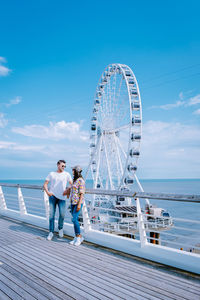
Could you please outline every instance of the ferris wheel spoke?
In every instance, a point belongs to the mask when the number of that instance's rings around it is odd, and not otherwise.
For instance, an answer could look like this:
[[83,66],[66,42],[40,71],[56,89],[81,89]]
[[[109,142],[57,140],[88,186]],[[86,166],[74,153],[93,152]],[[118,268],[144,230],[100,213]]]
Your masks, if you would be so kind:
[[[115,73],[113,77],[113,83],[114,81],[113,86],[113,107],[115,105],[116,91],[116,78],[117,74]],[[114,109],[113,110],[114,112]]]
[[120,178],[122,177],[123,173],[123,169],[121,159],[120,157],[118,145],[116,140],[116,136],[114,134],[114,140],[116,148],[116,152],[117,160],[116,159],[117,163],[118,175],[118,186],[120,183]]
[[108,176],[109,178],[111,189],[115,188],[113,186],[113,185],[111,173],[110,167],[110,163],[108,159],[107,147],[106,146],[105,139],[103,136],[103,142],[105,150],[105,154],[107,165]]
[[95,183],[94,188],[98,187],[97,186],[97,183],[99,175],[99,170],[101,155],[102,140],[102,136],[101,135],[97,154],[96,170]]
[[124,121],[125,120],[125,116],[129,117],[127,116],[129,112],[129,108],[127,108],[125,112],[124,110],[123,114],[121,110],[121,112],[119,112],[118,119],[119,121],[122,120]]
[[122,146],[120,142],[119,138],[116,137],[116,139],[121,150],[121,151],[123,154],[125,158],[126,159],[127,159],[127,155]]

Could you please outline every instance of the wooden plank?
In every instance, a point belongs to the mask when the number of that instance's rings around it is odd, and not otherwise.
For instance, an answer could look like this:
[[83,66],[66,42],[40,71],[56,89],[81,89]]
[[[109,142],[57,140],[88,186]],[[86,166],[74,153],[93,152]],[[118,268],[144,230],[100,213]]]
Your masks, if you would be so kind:
[[[174,290],[177,290],[179,294],[181,291],[181,297],[182,295],[182,288],[180,291],[180,289],[175,287]],[[156,279],[154,282],[154,286],[156,286],[157,285],[158,287],[158,282]],[[162,283],[163,286],[164,284],[163,289],[164,289],[168,288],[166,286],[166,280],[163,285]],[[186,296],[188,294],[187,290],[185,290]],[[147,279],[149,278],[144,278],[145,282],[146,280]],[[150,282],[150,283],[152,287],[152,282]],[[118,271],[120,272],[120,268]],[[39,250],[42,251],[42,250],[43,249]],[[110,269],[109,272],[111,271]],[[135,269],[134,272],[135,274]],[[94,265],[94,262],[93,263]],[[129,276],[130,278],[130,275]],[[168,286],[168,283],[167,284]],[[188,296],[189,298],[189,295]]]
[[[88,268],[87,264],[83,263],[82,263],[80,259],[77,264],[77,262],[76,257],[70,257],[69,252],[68,250],[67,255],[67,256],[63,257],[59,254],[59,261],[61,264],[60,268],[66,264],[66,260],[67,258],[67,263],[66,268],[70,269],[69,268],[70,265],[73,268],[75,268],[80,271],[81,270],[85,272],[87,271],[86,276],[90,277],[89,274],[91,274],[95,277],[100,278],[104,283],[105,285],[105,282],[114,284],[113,288],[114,288],[119,291],[119,288],[123,288],[125,290],[124,294],[128,293],[132,298],[134,293],[136,293],[138,298],[141,295],[143,298],[146,294],[146,291],[145,293],[143,292],[137,291],[138,287],[138,284],[130,283],[130,280],[127,280],[127,276],[124,280],[121,276],[120,272],[116,271],[118,272],[113,276],[108,268],[104,268],[104,266],[99,272],[98,266],[95,264],[91,263]],[[43,249],[37,245],[33,246],[34,245],[30,245],[31,251],[35,248],[36,252],[35,251],[35,256],[38,250],[40,251],[40,256],[42,252],[45,256],[48,250],[48,258],[49,261],[50,257],[55,257],[55,256],[50,253],[48,248]],[[157,293],[153,293],[156,297],[157,297]],[[169,299],[164,297],[163,297],[163,299]],[[56,251],[56,257],[58,252]],[[151,298],[150,294],[148,298]],[[153,296],[152,299],[156,299]],[[72,258],[71,259],[69,262],[69,258]]]
[[[46,290],[37,284],[33,281],[27,278],[27,277],[20,273],[18,269],[14,269],[13,266],[9,266],[4,263],[1,268],[4,272],[3,274],[8,278],[12,280],[13,280],[9,274],[15,279],[15,283],[20,286],[23,286],[23,290],[24,289],[37,299],[42,300],[46,300],[48,294],[48,299],[57,300],[62,298],[57,298],[56,296],[46,292]],[[71,297],[68,297],[68,299],[71,299]],[[1,269],[0,271],[1,273]]]
[[[12,298],[9,297],[4,293],[0,290],[0,299],[3,300],[9,300]],[[1,286],[1,282],[0,284]]]
[[[71,264],[68,259],[66,264],[66,258],[68,258],[68,254],[63,260],[60,256],[58,260],[58,258],[57,253],[51,254],[53,253],[48,252],[48,256],[47,257],[46,252],[39,250],[40,256],[40,260],[41,258],[43,262],[47,262],[52,265],[56,266],[60,269],[61,268],[66,269],[67,267],[67,273],[68,271],[71,277],[71,278],[75,277],[76,279],[77,275],[84,279],[85,277],[85,282],[93,282],[94,286],[96,281],[97,283],[99,288],[109,291],[113,289],[114,298],[116,296],[123,298],[126,297],[126,299],[132,299],[134,290],[133,287],[130,292],[128,288],[127,290],[127,280],[126,282],[126,286],[121,284],[115,280],[109,280],[108,275],[107,277],[107,272],[104,272],[104,276],[100,275],[96,272],[91,272],[91,270],[87,268],[83,267],[81,269],[81,266],[75,262],[71,262]],[[23,243],[18,249],[21,248],[23,252],[24,248],[28,250],[29,248],[29,254],[33,257],[37,257],[38,253],[38,249],[36,246],[35,248],[27,246],[25,248]]]
[[[9,299],[20,300],[22,300],[21,296],[14,291],[14,290],[10,288],[11,287],[5,284],[0,280],[0,289],[1,293],[6,295],[5,298],[6,300],[6,297],[9,297]],[[6,283],[9,284],[9,282]],[[4,300],[4,298],[1,299]]]
[[[119,291],[112,290],[112,292],[105,286],[101,285],[101,283],[95,278],[94,277],[92,283],[84,276],[80,276],[80,273],[76,272],[75,271],[72,275],[72,270],[70,270],[70,272],[63,270],[61,265],[58,269],[59,263],[59,258],[57,261],[57,266],[52,264],[51,261],[45,261],[38,258],[38,255],[34,256],[29,246],[26,250],[30,252],[28,253],[18,244],[13,245],[15,246],[10,245],[6,248],[10,250],[12,250],[11,249],[15,251],[15,255],[18,256],[20,252],[22,256],[33,263],[41,268],[43,268],[47,271],[50,272],[56,276],[58,276],[62,278],[64,277],[73,286],[73,290],[76,285],[77,280],[81,286],[82,290],[83,288],[85,289],[92,294],[93,293],[97,293],[101,295],[101,299],[107,298],[105,299],[112,298],[111,293],[112,293],[114,298],[117,299],[126,299],[120,293]],[[127,295],[127,299],[132,299],[128,297]],[[57,274],[57,273],[59,269],[59,274]]]
[[6,270],[5,268],[0,268],[0,274],[6,277],[6,279],[13,283],[11,285],[13,288],[13,284],[16,288],[17,294],[18,292],[21,296],[31,300],[36,298],[37,299],[46,300],[46,299],[43,295],[39,293],[35,290],[29,286],[23,281],[22,281],[18,278],[14,275]]
[[[23,253],[25,247],[28,251],[32,246],[35,255],[40,252],[44,255],[43,260],[47,262],[45,255],[47,251],[55,265],[55,252],[59,258],[60,267],[64,265],[66,268],[70,263],[70,269],[78,265],[80,273],[84,276],[84,272],[88,273],[91,280],[93,275],[95,278],[95,269],[96,271],[96,276],[105,281],[107,279],[107,285],[114,286],[114,277],[116,280],[116,285],[118,280],[123,279],[123,282],[120,282],[119,287],[122,293],[127,277],[131,279],[127,282],[127,290],[131,292],[133,288],[132,283],[139,286],[144,280],[148,282],[149,276],[153,277],[154,285],[156,281],[160,282],[159,277],[163,281],[161,285],[164,290],[166,284],[169,288],[170,294],[172,289],[178,285],[178,289],[182,288],[183,298],[181,299],[193,299],[188,297],[189,285],[192,284],[192,291],[190,290],[192,297],[198,297],[194,300],[198,299],[200,288],[199,290],[200,285],[193,281],[180,277],[175,276],[148,266],[142,264],[138,262],[134,262],[130,259],[111,254],[106,251],[103,251],[87,245],[81,245],[80,247],[76,247],[68,245],[65,240],[56,240],[53,242],[49,242],[38,236],[44,231],[36,228],[32,231],[32,228],[26,228],[25,234],[19,232],[15,232],[15,242],[12,246],[13,256],[15,247],[17,247],[19,253]],[[172,297],[172,293],[170,298],[165,298],[168,296],[159,295],[159,299],[177,299]],[[144,288],[147,293],[148,288],[142,286],[138,288]],[[3,233],[6,237],[7,231],[3,229]],[[22,237],[21,241],[17,240],[19,236]],[[9,248],[4,246],[2,250]],[[146,293],[147,297],[151,297],[150,295]],[[22,243],[23,248],[21,248],[20,243]],[[66,264],[66,258],[67,257],[68,261]],[[9,229],[9,221],[7,224]],[[9,234],[13,231],[9,230]],[[105,271],[109,271],[107,275]],[[95,268],[92,268],[95,263]],[[184,283],[187,286],[184,288]],[[139,278],[139,282],[137,283],[138,278]]]
[[[176,299],[179,300],[183,298],[179,296],[174,294],[175,293],[166,292],[165,290],[161,290],[151,286],[151,290],[149,292],[150,295],[152,292],[153,291],[157,293],[157,295],[160,294],[159,297],[162,299],[167,297],[165,296],[169,297],[166,299],[170,299],[170,295],[174,296],[172,298],[172,299]],[[18,257],[20,250],[18,249],[19,245],[16,245],[15,245],[15,255],[17,250],[17,255]],[[143,283],[141,284],[146,285],[147,288],[146,292],[148,289],[149,291],[149,285],[147,285],[145,284],[147,283]],[[141,282],[137,280],[137,282],[140,286]],[[13,248],[11,247],[13,246],[9,246],[9,249]],[[23,253],[23,250],[20,251]],[[17,246],[17,248],[16,250],[16,246]],[[43,263],[44,265],[44,262]],[[105,291],[104,292],[105,294]]]
[[108,299],[108,298],[92,290],[88,290],[84,285],[74,286],[74,282],[70,280],[71,279],[67,277],[63,279],[63,277],[59,275],[59,270],[56,272],[49,272],[49,270],[47,270],[43,269],[40,263],[39,264],[35,264],[35,262],[28,261],[24,259],[24,255],[19,255],[21,254],[16,255],[16,251],[11,251],[11,249],[6,249],[2,248],[0,252],[4,252],[5,253],[10,257],[10,256],[19,261],[30,268],[38,273],[37,276],[41,279],[40,274],[42,274],[42,276],[43,280],[48,279],[47,283],[51,279],[52,284],[61,290],[66,292],[66,294],[71,295],[73,299],[74,297],[76,300],[76,295],[79,294],[87,299],[92,299],[90,300],[99,299]]
[[[188,275],[185,276],[187,279],[184,278],[184,275],[179,274],[177,275],[172,273],[172,271],[163,269],[165,267],[163,266],[162,265],[162,270],[157,270],[157,265],[156,267],[154,263],[148,262],[144,262],[139,261],[132,256],[131,257],[128,255],[124,254],[125,256],[115,253],[111,253],[110,250],[105,249],[107,248],[99,249],[94,246],[89,246],[84,244],[84,247],[74,247],[74,251],[76,251],[78,256],[81,251],[81,255],[83,255],[86,257],[101,258],[102,252],[104,253],[104,261],[113,262],[111,263],[118,264],[119,260],[123,265],[123,268],[130,269],[131,269],[133,264],[134,264],[135,269],[136,267],[138,271],[143,271],[147,272],[147,275],[151,275],[153,270],[155,275],[156,273],[158,277],[158,280],[163,274],[164,279],[171,280],[172,283],[174,280],[174,276],[176,276],[176,278],[183,286],[188,283],[193,286],[199,288],[200,286],[199,282],[200,276],[196,275],[197,280],[195,280],[195,278],[190,277],[190,279]],[[90,251],[87,250],[90,249]]]
[[[172,277],[173,280],[172,285],[174,285],[176,288],[177,283],[178,282],[176,282],[179,277],[175,276]],[[194,293],[196,290],[197,295],[199,295],[200,293],[200,285],[199,285],[194,288]],[[144,275],[146,276],[152,275],[151,276],[151,277],[154,276],[154,270],[150,269],[150,270],[149,274]],[[130,262],[130,261],[126,263],[128,263],[128,267],[132,267]],[[159,276],[155,276],[157,277],[153,279],[157,280],[156,281],[156,283],[158,279],[159,281]],[[182,290],[184,288],[186,291],[187,293],[187,289],[188,287],[186,288],[185,289],[183,285],[181,287]],[[62,255],[62,252],[58,250],[59,255]],[[91,263],[94,264],[94,263],[91,259],[91,257],[89,258]],[[70,246],[74,248],[72,249],[77,249],[77,247]],[[164,278],[163,278],[166,282],[165,278],[165,274],[167,273],[164,273]],[[80,252],[79,255],[77,253],[77,257],[81,256],[80,255]],[[119,263],[117,260],[117,265],[118,267]],[[134,275],[136,271],[134,267]],[[113,267],[113,261],[112,263],[112,269]],[[85,257],[84,260],[88,258],[86,257]],[[161,274],[162,274],[162,272],[158,272]],[[132,269],[128,270],[131,271],[132,271]],[[127,274],[127,270],[126,268],[126,272]],[[186,281],[185,279],[184,283],[185,285],[185,281]],[[167,283],[169,284],[168,280]],[[45,247],[43,243],[43,246]],[[41,249],[42,252],[42,247]],[[89,254],[88,251],[87,253]],[[153,274],[152,272],[153,270]],[[141,274],[143,275],[145,274]],[[174,283],[175,281],[175,285]],[[82,253],[81,254],[82,256]],[[68,255],[69,257],[69,254]],[[124,270],[124,267],[123,268]]]
[[[6,264],[9,266],[15,266],[17,270],[23,274],[23,276],[28,277],[28,278],[36,283],[42,285],[39,287],[44,289],[48,299],[51,299],[51,295],[53,295],[53,300],[62,299],[71,299],[83,300],[87,299],[79,294],[77,294],[73,293],[73,297],[68,295],[69,293],[70,295],[70,290],[65,288],[61,285],[55,283],[55,280],[52,280],[46,276],[44,276],[40,273],[31,268],[25,264],[12,257],[7,254],[0,252],[0,257],[4,262]],[[66,290],[68,294],[65,293]]]
[[21,299],[26,299],[35,300],[35,298],[33,297],[20,286],[15,283],[15,278],[11,277],[13,276],[8,276],[3,273],[5,273],[3,269],[1,268],[0,267],[1,281],[1,282],[8,286],[8,287],[12,287],[12,289],[14,292],[13,296],[15,296],[11,299],[15,299],[18,295],[23,298]]

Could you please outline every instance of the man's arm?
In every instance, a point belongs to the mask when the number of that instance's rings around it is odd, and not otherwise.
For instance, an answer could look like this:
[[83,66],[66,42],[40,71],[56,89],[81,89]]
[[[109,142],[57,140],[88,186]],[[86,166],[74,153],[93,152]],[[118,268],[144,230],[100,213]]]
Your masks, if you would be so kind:
[[53,193],[50,193],[48,190],[48,185],[49,181],[47,179],[44,183],[43,187],[45,191],[49,197],[53,195]]

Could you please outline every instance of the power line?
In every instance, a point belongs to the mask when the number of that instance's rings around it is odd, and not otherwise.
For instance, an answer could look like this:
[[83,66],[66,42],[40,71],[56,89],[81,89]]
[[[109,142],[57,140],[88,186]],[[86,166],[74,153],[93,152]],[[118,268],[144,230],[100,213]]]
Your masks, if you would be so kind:
[[163,82],[159,84],[153,85],[148,87],[144,87],[143,90],[148,90],[152,88],[160,86],[173,82],[178,81],[182,79],[184,79],[195,76],[199,76],[200,75],[200,71],[199,73],[197,73],[186,76],[181,77],[174,79]]
[[144,81],[143,83],[147,83],[157,79],[161,79],[160,78],[168,76],[174,74],[187,70],[193,68],[197,66],[200,66],[200,64],[196,64],[194,65],[193,65],[179,69],[175,71],[166,73],[164,74],[162,74],[158,76],[154,77],[149,80]]

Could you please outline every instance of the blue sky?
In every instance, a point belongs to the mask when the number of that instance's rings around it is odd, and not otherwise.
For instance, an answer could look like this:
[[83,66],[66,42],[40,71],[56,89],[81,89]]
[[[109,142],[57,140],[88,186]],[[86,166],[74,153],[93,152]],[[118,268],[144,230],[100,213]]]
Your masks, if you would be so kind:
[[71,1],[33,0],[0,1],[0,24],[1,28],[0,45],[0,179],[27,178],[43,179],[50,170],[55,169],[56,161],[61,158],[66,159],[68,166],[78,163],[86,167],[89,159],[89,144],[88,135],[96,86],[103,70],[110,63],[118,62],[131,67],[139,83],[143,109],[143,136],[141,152],[138,168],[138,177],[143,178],[200,178],[200,36],[199,1],[119,1]]

